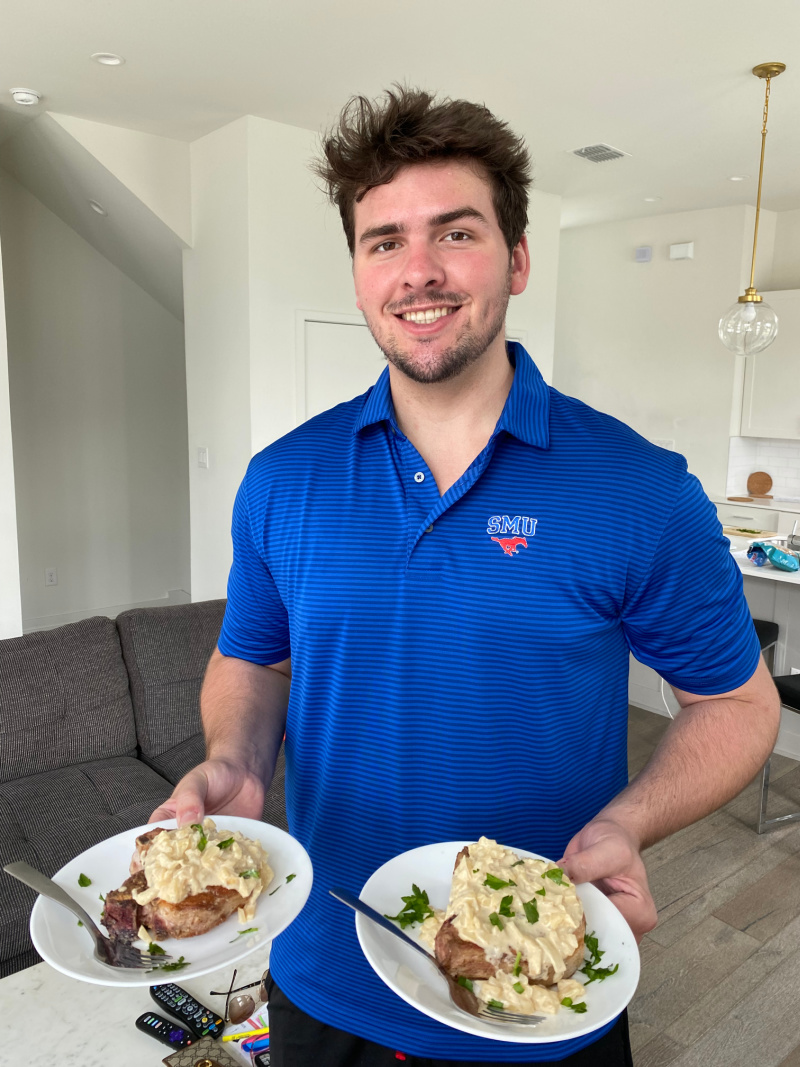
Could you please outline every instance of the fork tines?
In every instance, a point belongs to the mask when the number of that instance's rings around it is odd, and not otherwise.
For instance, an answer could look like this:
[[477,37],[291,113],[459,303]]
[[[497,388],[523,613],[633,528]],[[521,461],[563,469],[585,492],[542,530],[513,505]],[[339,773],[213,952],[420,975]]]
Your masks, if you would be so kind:
[[539,1015],[529,1015],[513,1013],[498,1009],[486,1008],[479,1012],[480,1017],[504,1022],[515,1023],[531,1026],[537,1025],[544,1020],[544,1017]]

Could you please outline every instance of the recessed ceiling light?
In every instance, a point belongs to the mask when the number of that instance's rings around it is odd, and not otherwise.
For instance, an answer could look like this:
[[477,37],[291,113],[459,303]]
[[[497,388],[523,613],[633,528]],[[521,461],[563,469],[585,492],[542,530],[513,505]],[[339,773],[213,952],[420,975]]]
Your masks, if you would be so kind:
[[645,197],[644,200],[646,202],[651,203],[659,201],[663,198],[660,197]]
[[749,179],[749,175],[740,175],[736,176],[730,176],[728,180],[735,182],[739,182],[744,181]]
[[41,94],[34,90],[23,88],[12,88],[10,92],[15,103],[25,106],[34,106],[38,104],[41,98]]
[[93,200],[88,200],[89,205],[97,214],[106,217],[108,213],[97,201]]
[[119,66],[125,63],[125,59],[121,56],[117,54],[105,52],[100,52],[92,54],[91,59],[102,65],[111,66]]

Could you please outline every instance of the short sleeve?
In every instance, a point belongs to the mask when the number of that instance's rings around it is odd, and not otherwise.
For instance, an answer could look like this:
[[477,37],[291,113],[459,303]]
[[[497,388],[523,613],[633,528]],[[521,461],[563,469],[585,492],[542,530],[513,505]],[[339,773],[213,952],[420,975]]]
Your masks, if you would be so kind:
[[233,561],[228,581],[227,604],[218,644],[219,651],[224,655],[238,658],[262,665],[272,665],[290,657],[289,623],[286,610],[269,569],[259,553],[254,539],[247,493],[246,475],[235,498],[232,523]]
[[638,660],[656,670],[668,683],[684,691],[702,696],[734,690],[749,680],[758,665],[760,648],[743,590],[742,577],[714,509],[695,476],[688,474],[660,539],[647,574],[624,608],[622,621],[630,649]]

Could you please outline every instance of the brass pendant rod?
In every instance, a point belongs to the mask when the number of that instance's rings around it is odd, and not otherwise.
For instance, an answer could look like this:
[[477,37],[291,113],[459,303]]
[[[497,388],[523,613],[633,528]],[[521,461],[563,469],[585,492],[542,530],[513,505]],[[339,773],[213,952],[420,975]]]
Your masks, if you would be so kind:
[[758,184],[754,236],[750,280],[750,289],[754,290],[754,278],[761,200],[763,173],[767,127],[768,110],[771,80],[769,75],[766,79],[766,85],[761,136],[761,149]]

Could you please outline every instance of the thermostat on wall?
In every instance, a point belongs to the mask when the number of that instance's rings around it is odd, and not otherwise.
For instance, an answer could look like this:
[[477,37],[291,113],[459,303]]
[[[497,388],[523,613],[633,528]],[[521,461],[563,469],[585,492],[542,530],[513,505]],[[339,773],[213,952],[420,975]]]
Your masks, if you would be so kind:
[[652,246],[640,246],[635,249],[635,261],[638,263],[647,263],[651,261],[652,257]]

